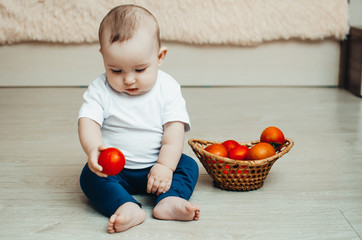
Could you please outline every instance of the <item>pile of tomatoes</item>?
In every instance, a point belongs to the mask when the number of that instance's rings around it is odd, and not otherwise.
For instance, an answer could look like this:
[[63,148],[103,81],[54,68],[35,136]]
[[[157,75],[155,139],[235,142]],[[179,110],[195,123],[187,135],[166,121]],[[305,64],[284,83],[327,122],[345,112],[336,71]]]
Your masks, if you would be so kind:
[[227,140],[220,144],[218,143],[207,146],[205,150],[213,154],[223,157],[227,157],[236,160],[255,160],[264,159],[272,156],[276,154],[276,151],[280,150],[284,146],[285,142],[285,138],[283,132],[277,127],[272,126],[265,129],[262,133],[260,137],[260,142],[256,144],[249,149],[247,146],[241,145],[235,140]]

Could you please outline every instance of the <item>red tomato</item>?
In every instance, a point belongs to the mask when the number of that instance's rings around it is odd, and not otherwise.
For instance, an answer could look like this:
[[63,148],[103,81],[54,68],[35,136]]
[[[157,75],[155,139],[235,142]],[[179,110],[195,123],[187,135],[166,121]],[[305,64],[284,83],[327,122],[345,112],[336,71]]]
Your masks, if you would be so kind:
[[222,143],[222,144],[226,149],[229,153],[230,151],[230,150],[238,146],[240,146],[240,144],[234,140],[227,140]]
[[227,157],[228,155],[228,153],[225,147],[221,144],[213,144],[208,146],[204,149],[207,151],[213,154],[223,157]]
[[103,168],[102,172],[108,175],[116,175],[120,173],[123,169],[125,165],[125,158],[122,152],[116,148],[107,148],[101,152],[98,158],[98,162],[102,167]]
[[280,150],[285,143],[285,138],[283,133],[279,128],[271,126],[271,127],[266,128],[262,133],[260,139],[261,143],[262,142],[270,143],[276,150]]
[[235,160],[244,160],[246,157],[249,151],[249,148],[246,146],[238,146],[230,150],[228,157]]
[[262,142],[260,142],[252,147],[249,151],[246,157],[246,159],[251,160],[255,160],[264,159],[272,156],[276,154],[276,152],[274,148],[271,144]]

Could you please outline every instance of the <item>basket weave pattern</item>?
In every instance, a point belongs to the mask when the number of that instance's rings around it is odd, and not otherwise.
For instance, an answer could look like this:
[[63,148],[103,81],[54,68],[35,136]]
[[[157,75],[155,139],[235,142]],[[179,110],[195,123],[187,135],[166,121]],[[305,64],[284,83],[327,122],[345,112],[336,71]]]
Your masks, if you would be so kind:
[[[255,190],[263,186],[263,184],[271,168],[275,161],[288,152],[289,152],[294,144],[291,139],[286,139],[286,143],[282,149],[278,151],[276,155],[265,159],[257,160],[239,161],[215,155],[208,152],[203,149],[208,146],[217,142],[195,139],[190,139],[188,142],[194,152],[208,173],[212,178],[216,186],[224,190],[245,191]],[[248,146],[250,148],[261,141],[253,141],[240,143],[242,145]]]

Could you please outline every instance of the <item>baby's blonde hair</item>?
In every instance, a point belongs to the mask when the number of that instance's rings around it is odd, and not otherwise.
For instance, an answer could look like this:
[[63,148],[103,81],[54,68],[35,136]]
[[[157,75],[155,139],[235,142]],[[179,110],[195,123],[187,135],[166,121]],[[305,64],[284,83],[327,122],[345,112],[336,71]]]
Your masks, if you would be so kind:
[[150,30],[155,32],[157,43],[159,48],[161,46],[159,25],[155,17],[146,9],[136,5],[130,4],[128,5],[121,5],[114,8],[105,16],[100,25],[98,35],[99,33],[99,40],[101,45],[107,42],[111,44],[117,41],[120,42],[126,41],[132,38],[137,30],[141,27],[145,27]]

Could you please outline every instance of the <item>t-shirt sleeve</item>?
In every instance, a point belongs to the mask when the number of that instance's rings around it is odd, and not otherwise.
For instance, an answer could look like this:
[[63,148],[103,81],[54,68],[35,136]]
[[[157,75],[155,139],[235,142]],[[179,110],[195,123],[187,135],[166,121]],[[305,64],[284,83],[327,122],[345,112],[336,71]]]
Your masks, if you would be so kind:
[[163,125],[167,123],[167,122],[178,121],[183,122],[185,125],[185,130],[186,132],[190,130],[191,126],[189,116],[187,112],[185,99],[183,98],[180,85],[179,85],[174,79],[168,87],[168,92],[167,96],[168,96],[166,103],[164,107],[163,121]]
[[105,110],[104,105],[105,107],[104,90],[104,85],[100,79],[96,79],[88,88],[84,95],[83,94],[84,102],[80,109],[78,119],[83,118],[83,117],[91,119],[98,123],[101,127],[102,125],[104,120]]

